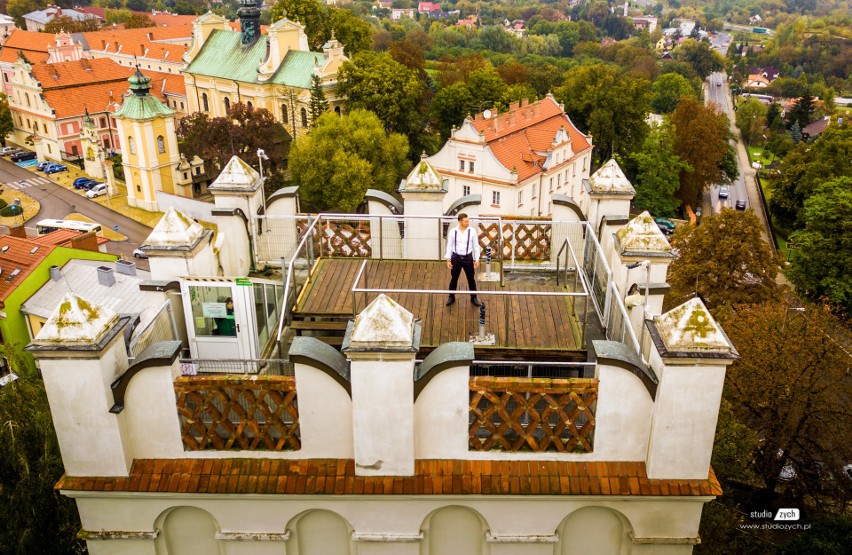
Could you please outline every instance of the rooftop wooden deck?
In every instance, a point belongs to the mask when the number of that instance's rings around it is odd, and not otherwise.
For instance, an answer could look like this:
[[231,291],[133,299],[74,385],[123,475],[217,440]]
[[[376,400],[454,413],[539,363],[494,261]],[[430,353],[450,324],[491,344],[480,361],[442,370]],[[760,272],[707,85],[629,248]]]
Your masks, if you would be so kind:
[[[574,332],[579,328],[570,308],[576,297],[523,295],[524,292],[566,292],[563,288],[547,285],[508,284],[502,288],[498,282],[478,282],[479,290],[519,293],[514,295],[482,295],[478,298],[486,304],[486,332],[496,334],[496,346],[481,348],[505,352],[519,351],[540,353],[558,351],[565,357],[578,359],[582,348]],[[293,311],[293,327],[299,332],[307,330],[317,333],[331,331],[341,337],[346,321],[353,317],[353,287],[363,259],[324,258],[317,261],[312,271],[311,281],[301,293]],[[421,347],[427,351],[445,342],[466,341],[479,331],[479,309],[469,302],[464,275],[462,273],[455,305],[446,307],[446,294],[410,293],[385,293],[422,320]],[[370,289],[402,289],[447,290],[450,274],[443,261],[391,260],[368,260],[358,287]],[[379,293],[356,293],[357,311],[362,310]],[[323,339],[339,344],[341,339],[326,335]]]

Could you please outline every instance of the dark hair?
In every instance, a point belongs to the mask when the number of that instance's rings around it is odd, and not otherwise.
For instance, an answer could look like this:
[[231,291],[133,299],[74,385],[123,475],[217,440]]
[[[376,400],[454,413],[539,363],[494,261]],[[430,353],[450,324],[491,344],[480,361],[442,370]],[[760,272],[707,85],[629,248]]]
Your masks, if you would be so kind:
[[468,215],[465,213],[459,213],[457,217],[457,218],[460,223],[463,219],[468,218]]

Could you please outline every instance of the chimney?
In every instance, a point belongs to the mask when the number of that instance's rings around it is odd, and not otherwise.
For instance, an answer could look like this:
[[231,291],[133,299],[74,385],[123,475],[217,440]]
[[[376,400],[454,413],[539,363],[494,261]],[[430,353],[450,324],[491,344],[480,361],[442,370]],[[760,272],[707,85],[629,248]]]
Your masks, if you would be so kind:
[[99,266],[97,269],[98,279],[98,283],[103,286],[110,287],[115,284],[115,278],[113,269],[109,267],[103,266]]
[[115,264],[115,269],[117,273],[130,276],[136,276],[136,266],[134,262],[126,260],[117,260]]
[[49,266],[49,272],[51,281],[59,281],[62,276],[62,272],[60,267],[56,265]]

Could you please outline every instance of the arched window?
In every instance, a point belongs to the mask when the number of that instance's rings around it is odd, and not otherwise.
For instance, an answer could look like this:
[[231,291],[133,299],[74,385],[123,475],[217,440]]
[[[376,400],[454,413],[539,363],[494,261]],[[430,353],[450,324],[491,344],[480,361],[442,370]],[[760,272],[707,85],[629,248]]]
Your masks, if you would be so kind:
[[295,518],[287,527],[292,532],[287,544],[287,553],[298,553],[298,555],[325,555],[331,553],[338,555],[345,555],[354,552],[351,537],[352,529],[348,522],[335,513],[324,510],[311,510]]
[[[556,551],[557,555],[606,555],[625,552],[625,546],[630,546],[630,525],[623,516],[616,512],[602,507],[585,507],[570,514],[561,524],[557,530],[559,539]],[[595,534],[590,534],[589,530],[594,530]]]
[[208,98],[206,93],[202,93],[202,109],[205,113],[209,111],[209,107]]
[[251,101],[248,101],[247,104],[247,108],[248,110],[252,110],[253,109],[253,105]]
[[157,139],[157,144],[158,152],[161,153],[165,153],[165,144],[163,136],[158,136]]
[[225,97],[224,100],[224,104],[226,112],[230,111],[231,106],[230,101],[231,100],[227,97]]
[[334,111],[338,116],[341,115],[341,110],[340,106],[336,106],[334,109]]
[[26,104],[27,102],[27,107],[31,107],[30,98],[28,93],[26,95],[25,93]]
[[215,537],[219,529],[218,524],[210,514],[203,510],[191,507],[178,507],[168,512],[159,524],[160,533],[155,542],[155,552],[159,555],[177,555],[187,553],[202,553],[214,555],[219,555],[223,550],[219,541]]
[[128,136],[128,146],[130,154],[136,154],[135,142],[132,136]]
[[286,106],[282,104],[281,108],[282,116],[282,121],[284,124],[288,124],[289,122],[288,110]]
[[424,541],[421,545],[421,555],[440,555],[450,553],[462,553],[472,555],[482,555],[488,552],[484,542],[487,526],[479,514],[468,508],[456,506],[450,506],[439,509],[430,515],[423,524]]
[[300,112],[301,116],[301,126],[304,127],[308,127],[308,120],[307,111],[305,108],[301,108]]

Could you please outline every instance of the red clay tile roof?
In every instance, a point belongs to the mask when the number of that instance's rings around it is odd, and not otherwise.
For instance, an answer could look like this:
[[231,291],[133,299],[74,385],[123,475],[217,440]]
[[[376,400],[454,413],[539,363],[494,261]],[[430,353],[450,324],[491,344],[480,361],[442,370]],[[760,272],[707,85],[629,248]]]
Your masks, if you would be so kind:
[[544,152],[550,149],[552,142],[560,128],[564,128],[568,133],[575,156],[591,147],[589,139],[578,130],[553,98],[549,97],[537,102],[524,106],[515,106],[508,112],[489,118],[484,118],[479,113],[472,123],[476,130],[485,134],[486,142],[503,166],[511,170],[516,169],[518,173],[518,181],[522,182],[528,178],[542,171],[541,162],[546,159],[532,151]]
[[49,47],[55,43],[55,35],[38,32],[25,31],[18,29],[14,29],[3,45],[3,50],[11,49],[14,50],[22,50],[26,52],[42,52],[47,53]]
[[[18,61],[18,54],[20,50],[7,48],[3,48],[0,52],[0,62],[12,63],[13,64]],[[33,64],[40,63],[44,63],[48,58],[48,54],[44,52],[25,51],[24,53],[28,61]]]
[[[90,113],[104,112],[108,110],[113,111],[115,107],[123,102],[123,97],[130,87],[126,77],[125,78],[109,82],[82,85],[66,88],[45,90],[43,95],[48,105],[55,110],[55,118],[60,119],[84,115],[87,108]],[[162,80],[170,75],[156,72],[144,71],[143,73],[152,79],[150,94],[165,102],[165,97],[162,91]],[[122,68],[132,73],[132,68]]]
[[[0,237],[0,287],[0,307],[6,299],[15,289],[45,258],[53,250],[53,246],[41,244],[30,240],[6,235]],[[16,269],[20,270],[19,274],[10,282],[6,281]],[[31,252],[35,247],[39,247],[35,254]],[[6,246],[10,247],[4,250]]]
[[656,480],[647,478],[644,462],[573,462],[426,460],[415,460],[415,475],[402,477],[355,477],[353,459],[147,459],[135,460],[128,477],[73,477],[65,475],[55,487],[60,490],[198,494],[216,493],[241,494],[413,495],[595,495],[634,496],[720,496],[722,491],[713,471],[709,470],[707,480]]
[[126,81],[133,72],[132,68],[122,66],[107,58],[73,61],[48,64],[33,64],[32,73],[35,79],[39,81],[44,91],[61,88],[72,87],[88,84]]
[[183,75],[177,74],[150,72],[142,71],[152,78],[152,91],[155,87],[158,93],[166,93],[175,95],[186,96],[186,90],[185,81]]
[[167,26],[170,27],[191,25],[194,20],[199,17],[195,15],[178,15],[163,13],[159,13],[155,15],[148,13],[146,13],[155,23],[159,27]]
[[[113,29],[109,28],[97,31],[81,33],[90,50],[116,52],[120,44],[123,52],[133,51],[134,45],[145,44],[149,46],[153,44],[160,44],[155,41],[170,41],[180,39],[190,39],[192,34],[192,24],[164,27],[155,27],[132,29]],[[173,46],[183,48],[183,46],[175,44],[162,44],[162,46]]]
[[[65,229],[59,229],[41,236],[31,238],[30,241],[43,245],[63,246],[71,248],[73,240],[84,235],[84,232],[80,231]],[[111,241],[107,237],[96,236],[96,241],[98,245]]]

